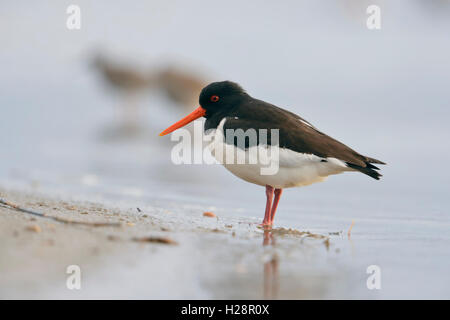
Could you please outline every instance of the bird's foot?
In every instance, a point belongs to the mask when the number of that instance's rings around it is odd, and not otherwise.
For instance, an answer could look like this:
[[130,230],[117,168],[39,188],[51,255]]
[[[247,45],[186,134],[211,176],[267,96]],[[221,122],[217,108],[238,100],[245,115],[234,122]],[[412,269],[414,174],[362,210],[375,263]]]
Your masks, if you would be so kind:
[[260,224],[259,225],[259,226],[266,230],[268,230],[272,228],[273,222],[271,221],[265,221],[265,220]]

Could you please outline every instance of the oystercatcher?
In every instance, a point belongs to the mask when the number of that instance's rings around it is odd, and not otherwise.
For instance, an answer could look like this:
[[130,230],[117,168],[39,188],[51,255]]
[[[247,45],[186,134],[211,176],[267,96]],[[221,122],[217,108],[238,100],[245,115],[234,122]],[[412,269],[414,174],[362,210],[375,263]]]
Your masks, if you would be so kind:
[[[204,129],[211,141],[209,147],[213,154],[227,169],[240,178],[249,182],[266,187],[266,195],[267,199],[264,219],[262,225],[272,225],[275,214],[283,189],[291,187],[304,186],[323,181],[330,175],[351,171],[361,172],[379,181],[381,175],[374,164],[386,164],[379,160],[362,155],[320,131],[307,121],[293,113],[266,102],[253,98],[236,83],[229,81],[211,83],[201,91],[199,99],[200,106],[190,114],[160,133],[161,137],[201,117],[206,117]],[[261,170],[263,166],[262,160],[248,163],[224,162],[222,154],[220,158],[213,152],[222,148],[235,154],[243,152],[247,158],[251,158],[252,151],[271,150],[269,160],[277,164],[277,170],[270,174],[263,174]],[[266,130],[267,138],[264,142],[259,135],[253,143],[249,137],[244,137],[244,145],[234,137],[227,139],[237,131],[246,132],[250,129],[257,131]]]

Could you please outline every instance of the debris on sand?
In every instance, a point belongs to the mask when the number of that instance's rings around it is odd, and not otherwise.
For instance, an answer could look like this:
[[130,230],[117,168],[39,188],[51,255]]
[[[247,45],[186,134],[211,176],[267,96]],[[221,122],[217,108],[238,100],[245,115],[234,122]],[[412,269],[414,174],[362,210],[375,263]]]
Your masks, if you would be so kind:
[[107,238],[107,240],[112,241],[116,241],[120,240],[120,238],[114,235],[108,235]]
[[271,229],[269,232],[274,236],[278,236],[282,237],[287,236],[291,236],[298,237],[299,239],[302,244],[304,240],[309,239],[315,239],[320,240],[320,244],[321,242],[325,247],[328,252],[331,246],[331,242],[329,236],[327,236],[320,234],[313,233],[309,231],[302,231],[294,229],[278,228],[276,229]]
[[[54,216],[50,216],[46,213],[42,213],[31,210],[20,206],[16,204],[0,198],[0,205],[11,209],[37,217],[45,218],[62,223],[77,225],[86,225],[96,227],[102,227],[107,226],[116,227],[120,227],[121,225],[120,223],[112,222],[100,222],[78,221]],[[58,208],[53,208],[54,210],[58,210]]]
[[35,225],[31,225],[33,226],[28,226],[26,229],[26,230],[38,233],[39,233],[43,230],[39,227],[41,226]]
[[203,216],[208,217],[210,217],[213,218],[217,216],[212,212],[205,212],[204,211]]
[[159,243],[164,244],[174,245],[177,245],[178,243],[170,238],[164,237],[148,236],[150,237],[132,238],[133,241],[138,242]]
[[290,229],[282,228],[278,228],[276,229],[272,229],[271,231],[273,235],[280,235],[278,236],[291,235],[298,236],[303,238],[305,237],[319,239],[328,239],[328,237],[323,235],[312,233],[308,231],[301,231],[294,229],[288,228]]
[[219,233],[226,233],[226,231],[216,228],[210,229],[212,228],[201,227],[197,227],[197,229],[204,232]]

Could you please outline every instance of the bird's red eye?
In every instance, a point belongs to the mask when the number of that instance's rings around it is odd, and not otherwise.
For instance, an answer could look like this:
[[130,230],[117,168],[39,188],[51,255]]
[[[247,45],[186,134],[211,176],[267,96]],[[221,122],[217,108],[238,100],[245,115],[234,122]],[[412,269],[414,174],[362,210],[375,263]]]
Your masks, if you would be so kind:
[[217,102],[219,100],[219,96],[215,95],[211,96],[210,100],[213,102]]

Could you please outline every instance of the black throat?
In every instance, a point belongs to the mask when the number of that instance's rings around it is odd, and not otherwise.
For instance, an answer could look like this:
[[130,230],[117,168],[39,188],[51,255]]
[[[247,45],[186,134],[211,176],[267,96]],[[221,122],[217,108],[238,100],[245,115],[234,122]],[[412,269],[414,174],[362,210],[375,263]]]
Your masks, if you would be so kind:
[[246,104],[250,102],[252,99],[249,95],[245,94],[237,98],[231,103],[229,107],[218,110],[213,113],[209,115],[208,112],[205,116],[206,119],[204,127],[205,132],[211,129],[215,129],[219,126],[220,122],[223,118],[230,117],[239,117],[241,112],[242,108],[244,108]]
[[207,118],[204,125],[204,130],[205,132],[211,129],[216,129],[219,125],[220,121],[224,118],[230,116],[229,111],[227,112],[223,112],[219,111],[208,117]]

